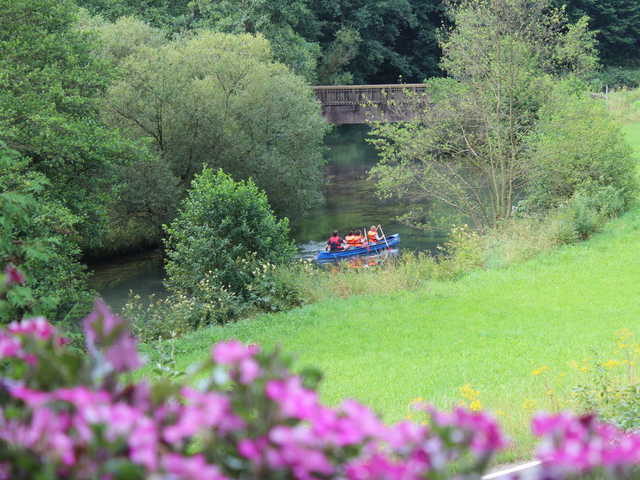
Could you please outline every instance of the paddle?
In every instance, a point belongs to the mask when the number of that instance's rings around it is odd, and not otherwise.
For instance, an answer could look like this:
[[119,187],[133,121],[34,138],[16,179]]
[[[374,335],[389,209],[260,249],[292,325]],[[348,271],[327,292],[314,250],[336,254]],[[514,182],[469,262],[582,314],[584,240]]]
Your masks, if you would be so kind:
[[370,250],[370,243],[368,237],[367,231],[365,227],[363,227],[363,236],[365,236],[366,243],[367,247],[367,251],[369,254]]
[[387,240],[386,236],[383,230],[381,225],[378,225],[378,227],[380,230],[383,236],[383,238],[388,249],[390,248],[390,247]]

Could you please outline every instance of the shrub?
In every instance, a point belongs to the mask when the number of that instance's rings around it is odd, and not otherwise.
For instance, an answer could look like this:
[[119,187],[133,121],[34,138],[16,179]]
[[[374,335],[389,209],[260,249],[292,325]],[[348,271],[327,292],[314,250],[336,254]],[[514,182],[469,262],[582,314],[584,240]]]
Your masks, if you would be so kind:
[[621,329],[616,334],[616,349],[614,358],[606,360],[600,354],[598,359],[591,365],[583,367],[585,379],[581,384],[575,387],[574,394],[580,408],[585,411],[595,412],[606,421],[625,431],[640,431],[640,377],[637,364],[640,354],[640,345],[632,332],[627,329]]
[[295,250],[290,238],[287,219],[277,220],[269,206],[265,193],[257,188],[253,182],[237,182],[221,171],[215,172],[205,168],[202,173],[196,177],[176,219],[166,228],[167,276],[166,284],[171,293],[193,297],[196,302],[208,303],[211,293],[201,288],[202,282],[208,282],[221,292],[226,292],[244,303],[269,311],[281,309],[294,295],[272,277],[273,265],[278,265],[290,260]]
[[456,278],[470,271],[484,266],[484,243],[482,237],[475,231],[465,224],[460,226],[454,226],[451,230],[449,238],[441,249],[443,253],[440,259],[437,275],[438,278]]
[[13,264],[20,267],[28,276],[26,283],[12,290],[0,314],[0,324],[31,315],[44,315],[57,322],[74,319],[88,311],[91,306],[91,294],[86,282],[86,273],[80,262],[80,252],[76,230],[79,219],[60,203],[50,198],[48,190],[49,183],[43,175],[30,169],[29,162],[0,144],[0,262]]
[[529,180],[528,195],[524,205],[531,211],[545,211],[562,205],[578,194],[592,195],[609,189],[609,195],[616,194],[617,211],[624,210],[634,200],[637,190],[636,163],[618,122],[612,118],[604,104],[591,98],[579,87],[565,82],[556,89],[549,104],[542,109],[536,131],[530,140],[532,171]]
[[[99,301],[92,313],[83,320],[87,354],[73,349],[43,317],[13,323],[0,332],[0,360],[3,365],[0,392],[0,478],[84,479],[101,478],[120,480],[164,479],[213,480],[260,478],[380,480],[461,478],[479,478],[489,465],[494,454],[507,443],[492,415],[459,407],[449,414],[424,404],[413,404],[417,413],[425,417],[426,423],[403,422],[386,426],[368,407],[347,399],[337,409],[321,405],[316,389],[321,375],[311,369],[296,375],[290,369],[291,362],[279,352],[262,352],[258,346],[231,341],[214,344],[209,359],[189,369],[189,375],[180,381],[175,374],[153,381],[135,381],[132,373],[144,363],[126,323]],[[591,416],[577,418],[569,414],[550,415],[540,414],[532,422],[533,432],[544,439],[538,454],[544,464],[533,478],[560,479],[597,472],[629,479],[640,456],[640,435],[627,435]],[[16,269],[9,269],[0,278],[0,296],[24,280]]]

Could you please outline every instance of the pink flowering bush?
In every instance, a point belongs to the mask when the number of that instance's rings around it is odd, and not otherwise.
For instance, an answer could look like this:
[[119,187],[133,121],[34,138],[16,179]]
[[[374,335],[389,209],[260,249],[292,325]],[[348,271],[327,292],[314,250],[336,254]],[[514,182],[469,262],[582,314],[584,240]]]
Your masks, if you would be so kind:
[[[0,332],[0,408],[0,479],[87,479],[220,480],[228,478],[319,479],[421,479],[478,478],[507,441],[491,415],[459,408],[444,413],[424,404],[416,406],[429,420],[423,424],[404,422],[386,426],[369,408],[350,399],[333,409],[321,404],[316,391],[317,375],[294,375],[280,352],[262,352],[259,347],[231,341],[215,344],[208,359],[189,370],[191,376],[179,382],[161,378],[155,381],[136,380],[132,374],[143,362],[127,324],[98,300],[93,311],[84,321],[86,352],[76,350],[44,319],[38,318],[12,324]],[[627,474],[640,455],[640,440],[592,420],[563,415],[535,418],[534,432],[544,438],[539,454],[545,462],[544,478],[559,478],[604,467],[606,471]],[[10,288],[10,282],[0,277],[0,289]]]

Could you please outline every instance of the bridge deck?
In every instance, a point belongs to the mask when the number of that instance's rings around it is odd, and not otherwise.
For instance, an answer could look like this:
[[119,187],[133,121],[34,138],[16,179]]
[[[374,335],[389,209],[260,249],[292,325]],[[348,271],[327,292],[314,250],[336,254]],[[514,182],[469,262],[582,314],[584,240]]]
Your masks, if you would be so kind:
[[[390,84],[388,85],[334,85],[313,87],[315,94],[322,106],[322,114],[330,123],[341,124],[366,123],[367,120],[376,119],[385,119],[385,121],[398,121],[410,119],[410,112],[398,113],[398,106],[406,102],[407,92],[423,93],[426,89],[426,84]],[[395,105],[395,112],[391,113],[388,105]],[[386,117],[381,114],[387,113]]]

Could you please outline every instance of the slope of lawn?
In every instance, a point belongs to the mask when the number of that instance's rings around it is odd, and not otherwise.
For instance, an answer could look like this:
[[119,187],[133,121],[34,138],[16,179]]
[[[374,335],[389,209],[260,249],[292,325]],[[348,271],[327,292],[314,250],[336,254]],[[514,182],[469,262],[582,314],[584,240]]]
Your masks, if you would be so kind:
[[[407,415],[409,403],[418,396],[443,407],[462,400],[459,388],[468,383],[478,391],[482,406],[495,410],[514,440],[512,449],[502,460],[529,456],[533,442],[528,433],[528,419],[535,410],[573,406],[569,388],[587,380],[589,374],[570,367],[571,363],[614,358],[614,333],[623,327],[640,334],[640,207],[608,224],[602,233],[579,245],[564,247],[528,262],[501,270],[477,271],[456,282],[433,282],[425,290],[398,293],[387,296],[365,296],[319,303],[282,314],[266,315],[228,326],[205,329],[177,341],[180,365],[186,365],[206,355],[212,342],[232,338],[258,343],[267,348],[279,345],[296,357],[298,366],[314,365],[326,373],[321,392],[324,400],[335,405],[348,396],[372,405],[388,421],[396,421]],[[631,137],[640,147],[640,124],[628,128]],[[532,371],[544,365],[550,368],[541,375],[533,375]]]

